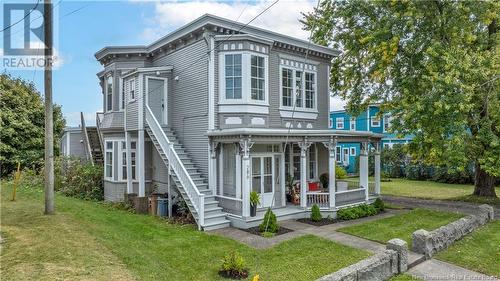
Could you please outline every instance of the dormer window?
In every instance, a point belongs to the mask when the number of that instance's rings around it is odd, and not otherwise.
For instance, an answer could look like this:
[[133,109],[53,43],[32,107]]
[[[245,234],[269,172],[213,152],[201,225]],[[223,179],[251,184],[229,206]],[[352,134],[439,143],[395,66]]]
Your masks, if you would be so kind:
[[112,111],[112,102],[113,84],[113,76],[111,75],[107,77],[106,84],[106,111]]

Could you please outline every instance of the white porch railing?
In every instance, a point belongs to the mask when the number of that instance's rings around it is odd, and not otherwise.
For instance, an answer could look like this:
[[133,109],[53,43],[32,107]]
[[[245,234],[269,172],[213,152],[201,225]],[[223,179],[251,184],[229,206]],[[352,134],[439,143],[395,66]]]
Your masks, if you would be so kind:
[[365,188],[358,188],[356,189],[349,190],[343,191],[337,191],[335,194],[336,201],[336,205],[339,206],[346,205],[354,203],[360,203],[365,201]]
[[200,230],[204,223],[204,195],[198,189],[183,164],[173,146],[164,132],[162,128],[152,112],[149,106],[145,104],[146,112],[146,120],[147,124],[156,138],[161,148],[166,155],[172,169],[179,180],[184,191],[185,191],[198,215],[198,226]]
[[329,193],[327,192],[307,192],[306,196],[307,200],[307,207],[311,207],[316,204],[320,207],[329,207]]

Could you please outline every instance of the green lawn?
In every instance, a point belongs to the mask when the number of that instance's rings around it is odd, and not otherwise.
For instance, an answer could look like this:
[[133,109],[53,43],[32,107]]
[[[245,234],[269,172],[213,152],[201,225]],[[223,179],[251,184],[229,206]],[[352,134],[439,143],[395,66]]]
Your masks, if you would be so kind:
[[398,238],[405,240],[411,249],[411,237],[413,232],[419,229],[424,229],[430,231],[455,220],[461,217],[462,215],[450,213],[434,211],[423,209],[415,209],[406,213],[361,224],[338,229],[338,231],[375,241],[386,243],[389,239]]
[[[500,206],[500,198],[495,198],[493,199],[475,196],[470,195],[474,189],[473,185],[459,184],[449,184],[430,181],[420,181],[395,178],[388,182],[381,182],[381,191],[383,195],[389,195],[427,199],[450,200],[471,202],[476,203],[485,203]],[[500,195],[500,187],[496,187],[497,195]]]
[[471,234],[456,242],[448,249],[438,254],[436,258],[490,275],[500,277],[500,221],[494,221],[482,227]]
[[370,255],[369,253],[342,245],[310,235],[287,241],[267,250],[256,250],[233,240],[197,231],[194,227],[168,224],[163,220],[149,216],[134,214],[94,202],[89,202],[62,196],[56,196],[56,216],[43,216],[43,193],[39,190],[19,189],[17,202],[9,202],[10,185],[3,183],[1,190],[1,226],[2,236],[6,240],[2,244],[0,274],[3,280],[172,280],[220,280],[217,272],[224,254],[234,249],[243,255],[252,274],[259,273],[262,280],[312,280],[354,263]]

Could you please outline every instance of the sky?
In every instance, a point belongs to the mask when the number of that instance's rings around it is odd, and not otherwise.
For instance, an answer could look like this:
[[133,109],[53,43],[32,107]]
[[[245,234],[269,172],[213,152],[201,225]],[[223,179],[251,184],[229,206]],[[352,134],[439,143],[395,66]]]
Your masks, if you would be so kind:
[[[54,11],[54,43],[56,55],[59,59],[53,74],[53,101],[61,106],[68,126],[78,126],[80,122],[80,112],[84,112],[86,124],[95,124],[95,111],[102,111],[102,96],[96,73],[103,69],[93,55],[105,46],[116,45],[147,45],[183,25],[206,13],[212,14],[241,22],[246,23],[274,2],[274,0],[248,1],[143,1],[138,0],[122,1],[92,1],[54,0],[56,7]],[[309,35],[300,25],[301,12],[311,12],[316,4],[316,0],[278,0],[280,1],[250,24],[306,40]],[[4,69],[1,71],[34,82],[37,89],[43,93],[43,70],[18,70]],[[10,29],[12,40],[21,40],[23,25],[19,23]],[[338,98],[331,98],[331,109],[342,109],[344,102]],[[29,3],[36,4],[37,0],[2,0],[1,3]],[[30,15],[30,22],[35,26],[39,15]],[[3,33],[0,37],[0,58],[3,53]],[[3,5],[1,5],[1,24],[3,30]],[[13,15],[12,23],[22,18],[22,14],[17,18]],[[39,42],[31,42],[32,45]]]

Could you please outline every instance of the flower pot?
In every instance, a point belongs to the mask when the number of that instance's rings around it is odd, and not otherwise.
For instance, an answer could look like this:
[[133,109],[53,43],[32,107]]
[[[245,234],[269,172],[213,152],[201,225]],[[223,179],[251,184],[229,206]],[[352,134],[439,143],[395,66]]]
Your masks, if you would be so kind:
[[250,215],[251,217],[255,217],[256,215],[257,207],[256,205],[252,205],[251,203],[250,208]]

